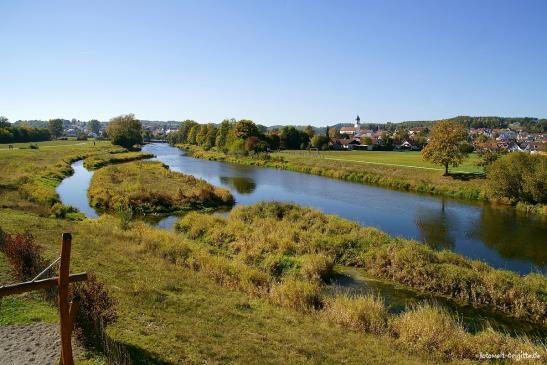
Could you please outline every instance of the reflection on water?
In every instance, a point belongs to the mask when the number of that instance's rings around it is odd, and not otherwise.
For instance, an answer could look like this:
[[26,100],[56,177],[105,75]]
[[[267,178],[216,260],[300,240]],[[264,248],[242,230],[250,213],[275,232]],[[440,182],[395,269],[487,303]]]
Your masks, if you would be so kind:
[[528,219],[518,214],[515,211],[489,206],[483,209],[480,219],[476,228],[471,234],[481,240],[489,247],[497,252],[503,257],[509,259],[520,259],[525,258],[538,267],[545,267],[547,260],[547,237],[545,227],[545,221],[534,219]]
[[449,250],[453,250],[454,246],[454,241],[451,235],[449,224],[456,218],[452,217],[449,217],[446,208],[445,200],[443,198],[441,204],[438,210],[432,209],[423,209],[419,207],[416,212],[417,219],[416,224],[420,231],[421,236],[420,240],[424,242],[433,249],[440,250],[444,249]]
[[329,286],[329,291],[333,293],[343,292],[352,295],[375,294],[383,298],[390,313],[399,313],[409,307],[425,301],[449,308],[452,312],[456,312],[469,332],[475,332],[480,331],[490,326],[499,331],[513,335],[520,335],[525,334],[532,338],[541,339],[547,338],[547,328],[542,326],[519,320],[483,309],[479,309],[469,305],[460,306],[445,297],[438,297],[414,291],[400,285],[376,279],[368,276],[364,270],[351,267],[336,267],[336,273]]
[[236,176],[220,176],[220,180],[223,184],[231,187],[235,189],[238,193],[243,194],[249,194],[253,192],[256,188],[256,184],[253,179],[248,177]]

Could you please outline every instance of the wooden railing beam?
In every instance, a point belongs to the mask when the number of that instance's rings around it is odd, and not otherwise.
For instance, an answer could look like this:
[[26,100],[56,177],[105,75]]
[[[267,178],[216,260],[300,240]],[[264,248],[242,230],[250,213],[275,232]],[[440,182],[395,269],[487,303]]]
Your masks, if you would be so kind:
[[[34,290],[45,289],[58,285],[59,277],[53,277],[45,279],[20,283],[2,286],[0,288],[0,298],[6,296],[14,294],[18,294]],[[85,273],[70,274],[68,281],[71,282],[75,282],[86,281],[88,277],[87,273],[83,272]]]

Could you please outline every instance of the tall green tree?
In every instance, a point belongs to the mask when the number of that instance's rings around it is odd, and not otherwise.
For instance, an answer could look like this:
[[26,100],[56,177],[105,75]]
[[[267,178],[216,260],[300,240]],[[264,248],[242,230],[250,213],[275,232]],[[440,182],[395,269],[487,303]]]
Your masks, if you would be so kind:
[[232,123],[228,120],[224,119],[221,123],[218,129],[216,137],[215,144],[218,148],[223,149],[226,147],[227,142],[228,134],[233,123]]
[[48,129],[52,138],[55,139],[61,136],[63,132],[63,121],[60,119],[52,119],[48,121]]
[[444,175],[448,175],[450,165],[454,167],[458,166],[468,154],[459,147],[467,140],[468,133],[462,124],[448,120],[436,122],[431,131],[429,137],[429,141],[425,148],[421,152],[424,159],[432,162],[444,166],[445,170]]
[[196,144],[201,146],[205,145],[207,134],[207,125],[203,124],[202,126],[201,124],[198,132],[196,136]]
[[11,123],[9,123],[8,117],[0,116],[0,128],[6,128],[11,127]]
[[93,119],[88,122],[88,127],[91,132],[98,135],[100,130],[101,125],[99,121],[95,119]]
[[142,135],[142,126],[139,120],[137,120],[133,114],[129,114],[125,115],[122,115],[111,119],[108,124],[107,131],[112,143],[126,148],[130,148],[137,144],[141,144],[143,142]]
[[197,123],[191,127],[189,133],[188,132],[188,137],[186,143],[193,145],[197,144],[196,143],[196,139],[197,135],[200,130],[201,126]]
[[208,149],[214,147],[215,145],[217,130],[216,126],[212,123],[210,123],[206,125],[207,130],[204,145],[204,147]]

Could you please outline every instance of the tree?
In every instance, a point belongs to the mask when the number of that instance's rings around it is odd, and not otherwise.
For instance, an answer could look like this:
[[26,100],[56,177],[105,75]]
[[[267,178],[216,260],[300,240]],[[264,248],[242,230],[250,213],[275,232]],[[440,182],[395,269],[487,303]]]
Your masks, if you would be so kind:
[[329,138],[333,139],[338,138],[340,138],[340,134],[338,130],[337,129],[333,127],[331,128],[327,127],[328,134]]
[[206,140],[207,134],[207,125],[203,124],[202,126],[201,124],[198,132],[196,136],[196,144],[200,146],[204,145]]
[[10,124],[8,118],[4,117],[5,116],[0,116],[0,128],[6,128],[11,127],[11,122]]
[[190,129],[186,143],[193,145],[197,144],[196,143],[196,137],[200,129],[201,128],[199,124],[195,123]]
[[127,148],[131,148],[136,144],[140,144],[143,142],[142,135],[142,126],[139,120],[137,120],[133,114],[126,114],[128,115],[123,115],[110,119],[107,129],[107,132],[110,137],[113,144]]
[[293,126],[285,126],[280,133],[280,138],[281,148],[288,149],[292,149],[307,148],[309,141],[309,137],[304,132],[300,131]]
[[225,148],[227,141],[228,134],[231,128],[232,124],[230,120],[224,119],[221,123],[218,129],[215,141],[215,144],[218,148],[223,149]]
[[52,119],[48,121],[48,129],[52,138],[55,139],[61,136],[63,132],[63,121],[60,119]]
[[311,146],[315,148],[322,149],[322,150],[326,149],[326,145],[328,148],[328,138],[324,135],[315,135],[311,140]]
[[461,163],[466,156],[466,154],[460,147],[466,140],[468,135],[466,129],[459,123],[452,121],[444,120],[436,123],[431,130],[429,137],[429,142],[422,151],[422,157],[426,160],[433,162],[433,163],[443,165],[445,168],[444,176],[448,175],[448,169],[449,165],[456,167]]
[[217,130],[216,126],[212,123],[208,123],[210,124],[207,124],[207,129],[204,145],[204,147],[208,149],[214,146],[216,146],[215,145]]
[[249,137],[255,136],[259,136],[259,132],[257,127],[253,121],[249,120],[241,120],[236,123],[235,128],[236,136],[244,140],[248,138]]
[[93,119],[88,122],[88,129],[93,133],[97,135],[99,134],[100,130],[101,124],[98,120],[94,119]]
[[507,198],[513,201],[522,201],[530,203],[547,203],[547,157],[538,154],[534,155],[518,152],[514,152],[498,159],[491,164],[487,169],[487,184],[490,195],[499,198]]
[[311,125],[309,125],[305,127],[303,131],[307,134],[310,140],[314,137],[315,133],[315,131]]

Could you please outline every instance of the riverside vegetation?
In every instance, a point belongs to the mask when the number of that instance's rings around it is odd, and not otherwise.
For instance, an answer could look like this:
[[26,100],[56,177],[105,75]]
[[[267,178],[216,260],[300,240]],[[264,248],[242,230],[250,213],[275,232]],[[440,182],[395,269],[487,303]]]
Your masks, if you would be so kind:
[[[38,242],[44,247],[44,256],[51,258],[58,254],[58,243],[51,237],[60,237],[61,232],[72,231],[74,235],[74,270],[86,270],[97,275],[117,301],[118,321],[108,328],[108,335],[128,347],[135,362],[260,362],[385,363],[435,363],[465,358],[474,359],[479,352],[528,352],[546,356],[544,347],[525,338],[513,338],[490,329],[474,334],[468,333],[453,315],[431,304],[423,304],[397,315],[389,314],[384,303],[375,296],[352,297],[341,295],[327,295],[324,288],[334,263],[383,269],[375,275],[401,281],[394,273],[404,270],[410,275],[416,271],[407,285],[430,291],[454,289],[456,299],[487,306],[497,302],[501,311],[540,323],[545,323],[545,278],[537,273],[521,277],[445,252],[422,251],[419,244],[390,237],[379,231],[309,209],[276,203],[237,208],[226,218],[191,212],[176,224],[180,233],[163,231],[138,221],[124,226],[118,218],[106,214],[95,220],[73,221],[51,217],[48,209],[40,209],[37,200],[18,206],[28,198],[15,187],[1,197],[12,202],[0,209],[0,226],[12,235],[23,227],[30,227]],[[59,162],[59,153],[41,160],[43,167],[55,169]],[[88,146],[77,152],[85,155],[90,153]],[[429,281],[428,275],[438,270],[439,274]],[[460,273],[468,280],[459,284]],[[0,154],[0,164],[7,157]],[[32,166],[33,159],[23,161]]]
[[223,206],[230,206],[235,202],[229,190],[215,187],[205,181],[181,173],[170,171],[167,166],[160,162],[131,162],[123,164],[108,166],[100,169],[93,175],[88,193],[91,205],[102,210],[114,211],[128,208],[135,212],[142,213],[165,213],[195,209],[213,208]]

